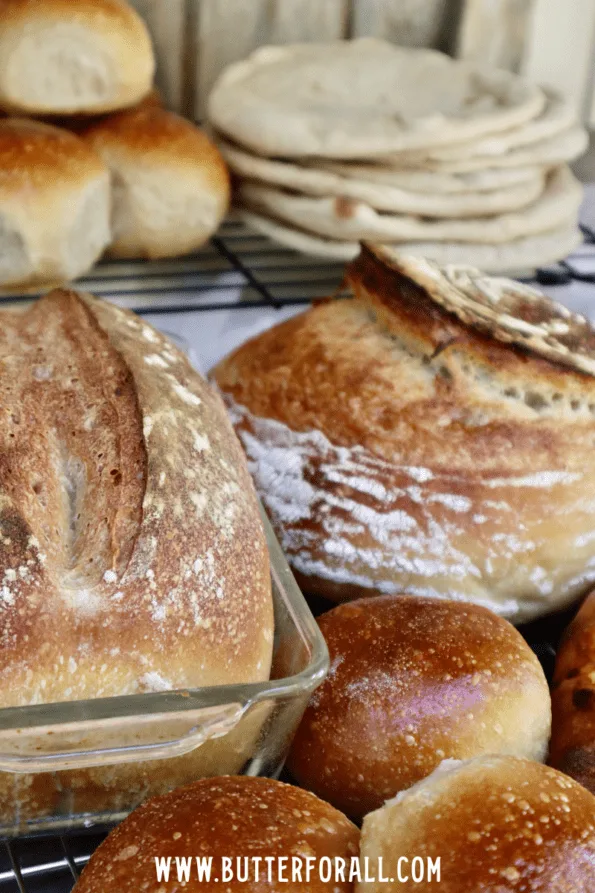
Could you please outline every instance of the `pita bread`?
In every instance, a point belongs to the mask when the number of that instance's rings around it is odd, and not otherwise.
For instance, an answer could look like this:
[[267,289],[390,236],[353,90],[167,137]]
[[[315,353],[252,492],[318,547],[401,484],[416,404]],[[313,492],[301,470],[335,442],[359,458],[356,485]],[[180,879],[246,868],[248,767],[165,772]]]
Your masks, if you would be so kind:
[[544,92],[524,79],[509,72],[482,69],[435,51],[400,47],[371,37],[354,40],[260,48],[246,60],[227,67],[217,82],[208,100],[208,117],[217,130],[258,154],[285,157],[320,156],[341,159],[366,157],[469,140],[517,127],[538,116],[546,104]]
[[[519,239],[512,242],[494,246],[464,243],[415,242],[386,247],[405,251],[418,256],[427,257],[442,265],[470,263],[489,273],[525,274],[539,268],[563,259],[573,252],[582,242],[582,235],[576,226],[565,226],[540,235]],[[328,239],[315,236],[254,212],[242,211],[242,217],[248,226],[282,245],[305,254],[345,261],[355,258],[361,249],[359,243]]]
[[348,178],[324,170],[302,167],[293,163],[266,159],[246,153],[220,141],[219,147],[224,158],[236,174],[255,179],[264,183],[296,190],[309,195],[342,197],[366,203],[376,210],[443,218],[460,218],[499,213],[524,207],[534,201],[543,193],[545,182],[545,171],[535,170],[530,179],[522,183],[490,192],[473,192],[454,194],[437,193],[433,195],[367,181],[356,177]]
[[507,279],[490,277],[472,266],[448,265],[442,268],[434,262],[427,259],[396,251],[385,246],[370,246],[371,250],[386,263],[422,287],[434,301],[459,318],[463,323],[485,332],[500,341],[518,345],[544,357],[595,376],[595,331],[583,316],[576,314],[530,287]]
[[512,149],[505,154],[489,156],[489,161],[485,156],[469,157],[462,157],[457,160],[443,160],[418,157],[416,161],[411,155],[409,161],[405,161],[403,156],[393,156],[385,162],[395,166],[401,171],[409,165],[412,170],[422,170],[426,172],[454,175],[466,174],[484,170],[487,163],[492,169],[505,168],[514,168],[532,166],[553,166],[574,160],[581,156],[587,149],[589,142],[588,132],[581,127],[576,126],[556,136],[522,147]]
[[529,182],[546,171],[545,167],[531,166],[512,168],[487,168],[469,173],[455,174],[426,171],[420,168],[403,168],[399,169],[374,163],[336,162],[318,160],[305,162],[308,168],[322,169],[346,178],[358,179],[384,186],[410,190],[416,193],[423,193],[453,195],[472,193],[490,192]]
[[299,195],[254,183],[243,183],[238,189],[238,199],[241,205],[257,212],[264,212],[308,232],[340,240],[353,241],[367,240],[380,241],[441,241],[498,244],[547,231],[576,221],[583,194],[581,186],[567,167],[560,167],[550,174],[543,194],[525,209],[496,216],[457,220],[434,220],[378,212],[365,203],[343,198],[322,198]]
[[[493,156],[504,155],[515,149],[551,139],[576,127],[578,123],[577,115],[573,106],[569,101],[551,90],[543,87],[547,102],[542,113],[536,118],[516,128],[457,145],[438,147],[429,151],[426,156],[428,160],[447,161],[458,161],[464,158],[474,158],[483,157],[487,164]],[[414,153],[407,152],[400,157],[416,160]]]

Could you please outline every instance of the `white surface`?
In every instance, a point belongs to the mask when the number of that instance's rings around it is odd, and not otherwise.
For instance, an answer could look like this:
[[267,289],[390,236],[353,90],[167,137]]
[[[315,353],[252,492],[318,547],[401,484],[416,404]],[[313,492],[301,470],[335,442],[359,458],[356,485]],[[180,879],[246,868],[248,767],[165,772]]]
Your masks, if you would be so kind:
[[229,310],[218,310],[205,313],[190,314],[184,313],[167,315],[143,314],[143,316],[157,328],[177,334],[189,342],[191,350],[190,357],[194,365],[205,375],[215,365],[232,350],[268,328],[305,310],[305,307],[291,306],[277,310],[270,308],[253,308]]

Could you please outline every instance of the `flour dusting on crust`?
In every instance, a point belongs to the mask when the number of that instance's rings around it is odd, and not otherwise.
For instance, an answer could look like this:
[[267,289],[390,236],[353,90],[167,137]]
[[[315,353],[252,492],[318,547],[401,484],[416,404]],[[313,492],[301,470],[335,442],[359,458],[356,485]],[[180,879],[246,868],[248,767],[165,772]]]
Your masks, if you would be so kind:
[[[399,592],[472,601],[516,620],[543,612],[543,603],[555,594],[569,600],[577,589],[595,580],[595,569],[581,554],[566,570],[548,565],[548,534],[537,526],[531,538],[518,506],[527,514],[546,513],[545,505],[556,505],[561,488],[577,487],[575,509],[583,512],[582,529],[595,529],[595,505],[582,500],[583,475],[561,469],[530,474],[477,478],[388,463],[361,447],[347,448],[332,444],[320,431],[294,432],[278,421],[256,417],[225,394],[229,413],[245,450],[256,486],[294,568],[305,576],[386,593]],[[569,533],[568,551],[578,546]],[[529,576],[525,565],[535,565]]]

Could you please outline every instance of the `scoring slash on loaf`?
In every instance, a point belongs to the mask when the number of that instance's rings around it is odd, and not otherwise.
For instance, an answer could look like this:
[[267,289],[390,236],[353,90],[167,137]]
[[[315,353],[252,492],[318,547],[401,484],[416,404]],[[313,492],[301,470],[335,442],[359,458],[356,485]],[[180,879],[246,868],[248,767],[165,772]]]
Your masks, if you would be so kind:
[[0,636],[1,708],[268,679],[270,668],[273,622],[267,549],[255,497],[243,456],[218,398],[169,341],[131,313],[74,291],[56,290],[24,312],[3,311],[0,329],[0,386],[2,413],[0,432]]
[[548,685],[539,662],[522,637],[510,624],[482,607],[403,596],[387,596],[338,606],[318,619],[330,653],[332,671],[312,697],[290,751],[288,766],[296,781],[357,820],[430,774],[444,759],[465,759],[483,754],[510,754],[540,761],[546,760],[551,724],[551,709]]
[[74,134],[52,126],[24,119],[5,119],[0,122],[0,287],[9,288],[17,286],[23,288],[63,283],[84,274],[101,255],[111,240],[110,221],[110,174],[98,155]]
[[[360,854],[374,866],[382,856],[385,875],[394,875],[394,883],[364,882],[356,884],[356,893],[410,893],[414,891],[438,889],[443,893],[476,893],[481,890],[499,893],[589,893],[593,890],[595,848],[595,798],[577,783],[555,770],[527,760],[502,756],[486,756],[465,762],[447,761],[428,778],[401,794],[364,820]],[[411,868],[416,857],[424,864],[440,862],[440,881],[435,877],[429,883],[416,883]],[[405,882],[399,882],[398,857],[408,859]]]
[[34,115],[73,114],[96,114],[132,106],[151,90],[155,69],[155,61],[149,33],[143,20],[125,0],[3,0],[0,4],[0,108]]
[[228,210],[230,195],[230,180],[226,166],[217,148],[201,130],[188,121],[155,105],[145,104],[141,107],[111,116],[86,131],[83,136],[89,146],[101,156],[112,173],[113,199],[112,223],[113,241],[110,251],[112,256],[129,258],[146,257],[153,259],[176,256],[194,251],[201,247],[217,228]]
[[305,589],[342,601],[363,595],[404,593],[477,602],[512,620],[523,621],[567,604],[587,591],[595,576],[591,537],[595,520],[595,333],[588,323],[531,289],[511,281],[487,277],[472,268],[445,267],[369,245],[347,271],[354,299],[327,301],[253,339],[221,363],[212,373],[224,395],[249,459],[253,476],[285,549]]

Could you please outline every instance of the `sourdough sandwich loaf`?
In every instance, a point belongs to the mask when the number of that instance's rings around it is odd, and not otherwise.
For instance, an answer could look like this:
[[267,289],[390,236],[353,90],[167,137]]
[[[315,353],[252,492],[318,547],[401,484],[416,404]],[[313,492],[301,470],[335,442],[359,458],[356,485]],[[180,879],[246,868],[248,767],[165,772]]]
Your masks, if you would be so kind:
[[353,299],[327,301],[251,340],[213,370],[248,456],[253,477],[302,586],[340,602],[361,595],[398,592],[473,601],[519,622],[568,604],[585,592],[595,576],[591,542],[595,521],[595,333],[587,322],[530,288],[465,267],[439,267],[427,261],[368,244],[346,273]]
[[143,20],[131,5],[120,0],[0,0],[0,108],[34,115],[97,114],[133,105],[150,92],[155,71],[155,61],[149,33]]
[[0,384],[2,415],[0,430],[0,661],[2,680],[0,707],[7,707],[268,679],[272,651],[273,621],[267,550],[254,492],[239,445],[217,397],[170,342],[134,315],[83,294],[58,289],[23,312],[3,311],[0,323]]

